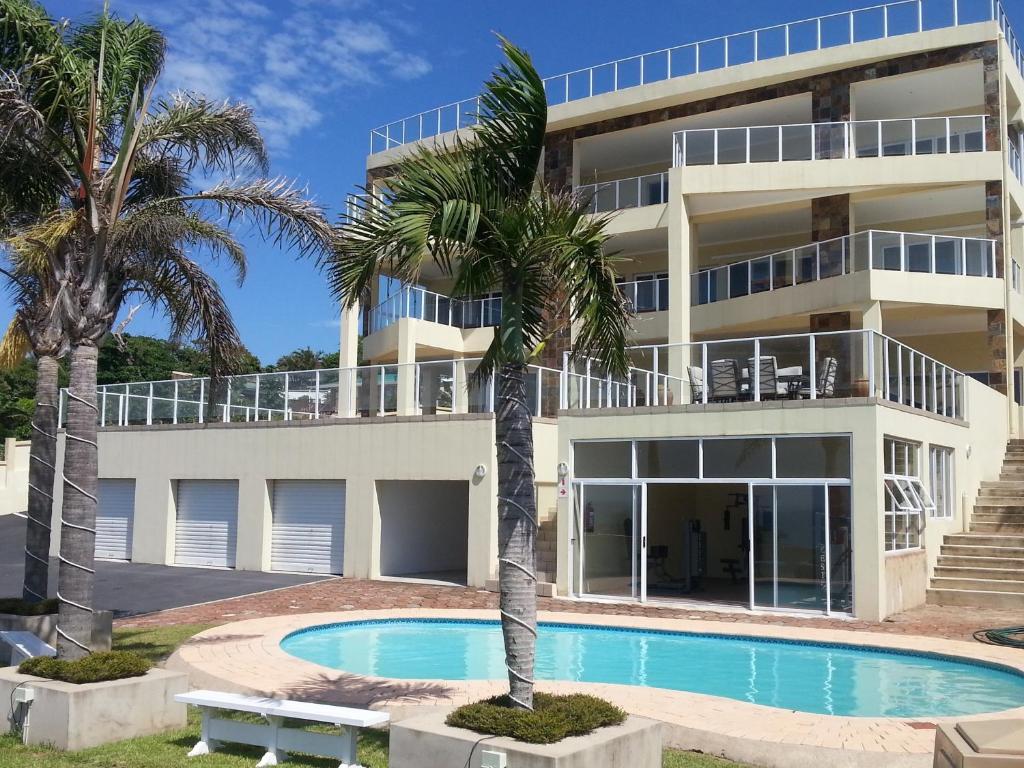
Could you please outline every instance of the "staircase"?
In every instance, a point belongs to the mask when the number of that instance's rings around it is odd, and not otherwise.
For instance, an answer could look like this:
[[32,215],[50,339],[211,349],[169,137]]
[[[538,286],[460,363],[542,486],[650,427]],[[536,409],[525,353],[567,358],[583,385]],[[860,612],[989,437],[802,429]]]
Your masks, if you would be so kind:
[[927,600],[929,604],[1024,610],[1024,440],[1010,440],[999,480],[982,482],[968,533],[947,535],[941,548]]

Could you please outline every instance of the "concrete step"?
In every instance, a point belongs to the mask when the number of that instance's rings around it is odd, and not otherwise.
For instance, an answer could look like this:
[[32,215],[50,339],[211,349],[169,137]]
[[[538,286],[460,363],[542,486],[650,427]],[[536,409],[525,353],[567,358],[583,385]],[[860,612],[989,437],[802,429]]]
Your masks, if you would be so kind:
[[941,562],[935,567],[934,578],[985,580],[1006,581],[1019,581],[1024,579],[1024,571],[1018,568],[1006,567],[973,567],[951,566]]
[[1024,503],[1020,504],[1016,503],[1009,499],[1003,498],[996,498],[982,497],[977,500],[975,504],[975,512],[998,512],[1011,513],[1024,516]]
[[1019,593],[1024,595],[1024,580],[957,577],[937,577],[932,579],[931,587],[937,589],[951,589],[971,591],[1002,592]]
[[[980,568],[1015,569],[1024,576],[1024,550],[1020,551],[1017,556],[1008,556],[1004,557],[991,555],[945,554],[945,546],[937,561],[937,567],[955,567],[976,569]],[[993,552],[996,548],[988,548],[984,551]]]
[[940,548],[940,557],[950,556],[963,557],[975,557],[999,559],[1024,559],[1024,547],[981,546],[943,543]]
[[970,533],[948,534],[945,539],[945,545],[960,545],[984,547],[1024,548],[1024,536],[1020,535],[981,533],[974,532]]
[[981,507],[976,509],[971,518],[972,522],[1001,523],[1024,525],[1024,512],[1016,512],[990,511],[998,508],[987,508]]
[[1020,481],[1001,481],[985,480],[980,483],[980,487],[982,490],[989,489],[1011,489],[1024,491],[1024,480]]
[[959,606],[979,608],[1008,609],[1013,610],[1024,609],[1024,593],[997,592],[940,588],[929,588],[927,592],[927,603],[933,605]]
[[1008,503],[1013,504],[1024,504],[1024,483],[1022,483],[1020,488],[998,485],[994,487],[983,487],[979,489],[978,498],[977,503],[992,503],[999,500],[1004,500]]
[[971,533],[987,534],[991,533],[1000,534],[1016,534],[1024,537],[1024,523],[1002,522],[992,522],[973,520],[971,526]]

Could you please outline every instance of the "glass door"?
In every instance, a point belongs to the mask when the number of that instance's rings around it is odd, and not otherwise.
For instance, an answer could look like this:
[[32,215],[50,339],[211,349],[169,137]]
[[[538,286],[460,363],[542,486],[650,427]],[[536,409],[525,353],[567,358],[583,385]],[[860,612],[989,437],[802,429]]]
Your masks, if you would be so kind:
[[640,566],[643,540],[641,513],[641,485],[586,484],[582,482],[577,488],[573,544],[577,594],[625,599],[640,599],[643,595]]
[[750,494],[752,555],[751,580],[752,603],[754,607],[796,610],[825,611],[829,608],[828,583],[829,558],[826,489],[825,485],[754,485]]

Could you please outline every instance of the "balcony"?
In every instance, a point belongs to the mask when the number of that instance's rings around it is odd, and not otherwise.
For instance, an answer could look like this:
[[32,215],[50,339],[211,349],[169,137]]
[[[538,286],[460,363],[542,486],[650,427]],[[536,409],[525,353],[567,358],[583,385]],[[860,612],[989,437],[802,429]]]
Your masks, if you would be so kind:
[[622,282],[617,285],[626,298],[631,310],[637,314],[667,311],[669,307],[669,285],[668,276],[644,278],[629,282]]
[[[732,67],[856,43],[890,38],[935,29],[955,27],[985,21],[996,21],[1002,30],[1016,65],[1024,72],[1024,57],[1001,3],[988,0],[900,0],[893,2],[736,33],[662,49],[603,63],[544,79],[549,104],[555,106],[635,87]],[[474,125],[480,110],[479,98],[475,97],[425,111],[372,129],[370,133],[370,155]]]
[[[687,404],[698,406],[723,403],[858,398],[875,398],[956,420],[967,419],[965,374],[875,331],[864,330],[747,338],[684,344],[637,347],[630,349],[635,363],[628,380],[602,379],[587,362],[581,372],[574,371],[565,360],[566,408],[625,408]],[[664,373],[673,357],[682,363],[683,378]]]
[[937,235],[868,230],[857,234],[820,242],[740,262],[698,272],[691,275],[691,306],[697,306],[813,282],[871,269],[925,274],[996,277],[996,245],[995,240]]
[[673,134],[673,163],[677,167],[863,158],[870,158],[982,152],[986,150],[986,115],[879,120],[684,130]]
[[404,318],[420,320],[462,329],[493,327],[500,325],[502,302],[500,295],[473,299],[456,299],[418,287],[402,286],[398,292],[386,299],[370,310],[364,335],[369,335],[394,324]]
[[1014,176],[1020,183],[1024,184],[1024,167],[1019,149],[1011,140],[1007,139],[1008,155],[1008,161],[1012,172]]
[[590,213],[594,214],[667,203],[668,199],[668,172],[663,172],[600,183],[577,186],[578,193],[585,198],[589,198],[590,206]]

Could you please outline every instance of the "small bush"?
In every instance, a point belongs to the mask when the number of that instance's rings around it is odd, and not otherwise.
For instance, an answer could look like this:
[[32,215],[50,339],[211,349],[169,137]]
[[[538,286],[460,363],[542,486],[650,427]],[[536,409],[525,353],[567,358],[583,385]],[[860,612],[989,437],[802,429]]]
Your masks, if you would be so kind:
[[626,719],[626,713],[608,702],[592,696],[578,694],[558,695],[534,693],[534,711],[513,708],[508,696],[501,696],[463,706],[452,712],[445,721],[447,725],[489,735],[510,737],[523,742],[542,744],[554,743],[568,737],[586,735],[599,728],[620,724]]
[[21,598],[0,598],[0,614],[8,614],[22,616],[37,616],[41,615],[54,614],[58,612],[59,603],[56,598],[52,598],[39,602],[34,603],[25,601]]
[[96,652],[78,660],[67,660],[48,657],[37,657],[24,661],[19,667],[19,673],[77,684],[93,683],[143,676],[151,667],[151,662],[135,653],[123,651]]

